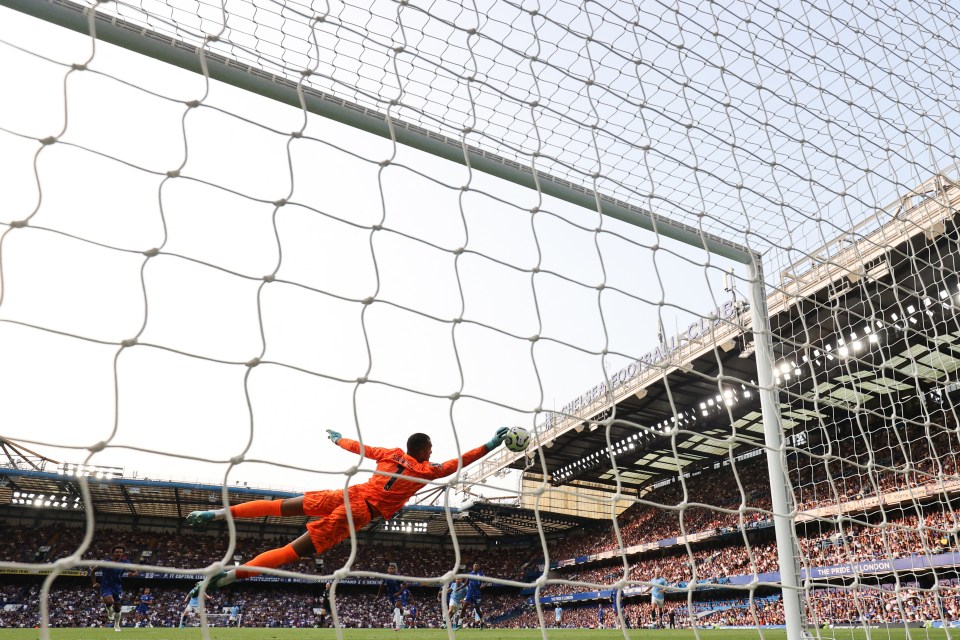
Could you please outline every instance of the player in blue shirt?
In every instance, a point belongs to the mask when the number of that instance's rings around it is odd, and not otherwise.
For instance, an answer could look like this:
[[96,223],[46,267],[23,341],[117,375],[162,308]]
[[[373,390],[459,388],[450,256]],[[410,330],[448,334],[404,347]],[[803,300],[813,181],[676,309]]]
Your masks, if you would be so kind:
[[604,628],[604,616],[605,612],[604,608],[603,603],[598,603],[598,609],[597,613],[598,617],[598,628],[600,629]]
[[485,583],[479,579],[486,574],[480,569],[480,564],[475,562],[472,566],[472,571],[467,575],[476,577],[472,578],[468,577],[466,583],[466,589],[465,602],[470,604],[481,628],[485,627],[481,605],[481,590]]
[[[123,574],[136,575],[137,571],[131,571],[121,568],[104,567],[100,569],[101,575],[99,583],[95,575],[97,567],[91,566],[89,572],[91,584],[95,589],[99,589],[101,598],[107,609],[107,619],[114,623],[115,631],[119,632],[121,627],[121,615],[123,590],[122,585]],[[125,558],[125,548],[121,545],[115,545],[111,552],[111,556],[104,560],[116,563],[130,564],[129,560]]]
[[[391,611],[399,597],[401,589],[401,582],[394,578],[388,578],[383,580],[378,591],[378,598],[385,592],[386,599]],[[398,569],[396,563],[390,563],[387,570],[388,574],[395,575]]]
[[617,589],[611,596],[611,612],[614,619],[614,625],[618,628],[631,629],[631,623],[628,610],[624,606],[623,599],[623,591]]
[[418,628],[417,624],[419,617],[419,610],[415,604],[411,604],[410,606],[404,613],[405,622],[408,628]]
[[411,593],[408,586],[406,582],[400,583],[400,588],[398,592],[397,591],[397,596],[401,603],[404,610],[408,608],[411,597]]
[[154,598],[149,588],[145,588],[139,598],[139,603],[136,608],[135,612],[136,616],[136,622],[135,627],[140,627],[142,623],[146,626],[153,627],[149,617],[149,608],[152,603]]
[[663,588],[669,584],[666,579],[662,577],[651,579],[651,602],[654,611],[657,616],[657,624],[662,627],[663,610],[665,601],[665,596]]

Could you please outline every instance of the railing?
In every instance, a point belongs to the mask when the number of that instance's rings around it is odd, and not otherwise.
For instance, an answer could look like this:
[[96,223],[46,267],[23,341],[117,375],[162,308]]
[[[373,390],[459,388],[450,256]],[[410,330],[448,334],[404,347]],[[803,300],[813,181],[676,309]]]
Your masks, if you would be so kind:
[[[960,184],[944,175],[937,175],[920,185],[917,189],[882,208],[873,216],[863,221],[844,234],[813,251],[806,257],[781,272],[781,282],[777,290],[767,298],[771,315],[782,311],[795,301],[807,297],[845,276],[853,282],[870,275],[863,270],[866,264],[882,258],[891,244],[902,242],[922,233],[932,236],[943,231],[943,222],[951,217],[960,207]],[[872,231],[866,229],[878,223],[881,225]]]

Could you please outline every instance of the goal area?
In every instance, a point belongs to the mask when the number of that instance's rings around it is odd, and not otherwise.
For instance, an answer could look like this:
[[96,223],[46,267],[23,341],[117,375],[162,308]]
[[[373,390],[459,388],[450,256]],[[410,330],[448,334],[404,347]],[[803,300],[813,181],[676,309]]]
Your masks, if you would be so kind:
[[[0,622],[35,620],[45,638],[52,626],[83,626],[86,617],[54,611],[90,572],[121,566],[107,558],[114,543],[133,553],[128,580],[165,598],[299,536],[306,519],[227,520],[196,532],[181,525],[188,512],[353,485],[373,478],[375,464],[329,443],[327,428],[369,447],[404,447],[412,432],[431,436],[434,462],[461,458],[456,473],[430,482],[401,512],[368,524],[328,554],[271,570],[219,596],[217,607],[245,607],[243,626],[498,626],[551,630],[566,627],[744,629],[757,636],[784,628],[788,640],[836,636],[842,627],[889,634],[960,625],[959,427],[954,402],[960,393],[960,232],[958,11],[942,4],[878,2],[530,2],[230,0],[0,0],[0,74],[11,98],[0,104],[0,439],[0,521],[19,533],[0,553],[0,593],[12,599]],[[503,425],[522,425],[532,436],[525,452],[496,447],[472,465],[462,459]],[[483,588],[486,613],[462,615],[447,600],[461,579]],[[418,605],[386,603],[378,588],[397,575]],[[204,637],[227,614],[201,617]]]

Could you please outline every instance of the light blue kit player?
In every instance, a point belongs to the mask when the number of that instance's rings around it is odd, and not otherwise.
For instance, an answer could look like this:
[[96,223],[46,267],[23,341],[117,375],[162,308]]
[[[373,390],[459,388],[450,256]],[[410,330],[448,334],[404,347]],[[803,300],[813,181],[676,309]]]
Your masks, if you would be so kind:
[[449,616],[454,628],[457,629],[460,627],[459,620],[463,602],[465,598],[467,588],[466,581],[461,578],[456,578],[450,589],[449,604]]
[[[187,604],[181,616],[180,620],[179,627],[184,627],[184,621],[188,618],[192,619],[194,615],[199,615],[201,610],[200,593],[203,581],[198,581],[188,593],[185,599]],[[212,598],[209,593],[204,593],[204,602],[208,601]]]
[[652,579],[651,584],[652,584],[651,593],[651,603],[658,615],[658,620],[662,627],[662,619],[665,600],[665,596],[663,588],[669,585],[666,579],[662,577]]

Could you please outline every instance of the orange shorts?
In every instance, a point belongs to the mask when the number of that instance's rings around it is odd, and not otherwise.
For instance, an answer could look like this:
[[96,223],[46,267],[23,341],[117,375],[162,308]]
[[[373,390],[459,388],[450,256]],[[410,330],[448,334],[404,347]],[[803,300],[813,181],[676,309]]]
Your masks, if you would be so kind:
[[[348,522],[343,490],[327,490],[304,493],[303,508],[305,515],[319,517],[320,519],[308,522],[306,526],[317,553],[322,553],[349,537],[351,529]],[[354,531],[360,531],[372,518],[370,508],[359,491],[355,491],[355,487],[349,487],[349,495]]]

